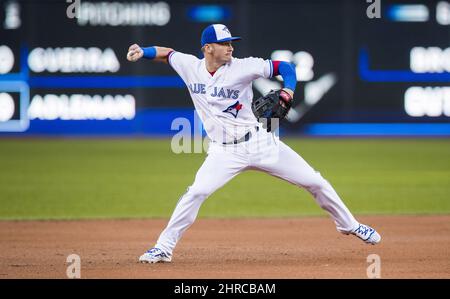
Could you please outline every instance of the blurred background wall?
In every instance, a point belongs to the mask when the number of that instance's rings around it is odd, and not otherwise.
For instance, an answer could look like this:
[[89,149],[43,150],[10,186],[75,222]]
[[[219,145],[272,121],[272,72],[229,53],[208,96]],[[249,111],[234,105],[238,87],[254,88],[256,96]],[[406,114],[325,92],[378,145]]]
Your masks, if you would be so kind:
[[[195,115],[189,94],[182,80],[169,66],[144,60],[134,63],[126,61],[127,48],[132,44],[165,46],[201,57],[200,46],[201,31],[210,23],[225,23],[234,35],[241,36],[244,40],[234,43],[235,57],[255,56],[269,59],[290,61],[296,65],[298,82],[295,105],[282,126],[281,133],[288,135],[335,136],[450,136],[450,1],[349,0],[243,1],[95,1],[1,0],[0,6],[0,136],[24,135],[75,136],[172,136],[178,128],[172,125],[179,116],[194,121]],[[254,84],[255,97],[282,86],[281,78],[258,79]],[[201,132],[201,124],[194,124],[192,132]]]

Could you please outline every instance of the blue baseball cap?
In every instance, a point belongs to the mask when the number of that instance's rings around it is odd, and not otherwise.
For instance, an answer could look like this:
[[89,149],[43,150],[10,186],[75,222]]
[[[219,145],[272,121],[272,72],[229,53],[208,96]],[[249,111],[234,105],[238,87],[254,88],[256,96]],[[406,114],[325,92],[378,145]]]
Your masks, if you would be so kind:
[[212,43],[217,43],[235,40],[239,40],[242,38],[240,37],[232,37],[230,32],[229,30],[225,25],[221,24],[212,24],[205,28],[202,33],[201,40],[201,44],[202,48],[205,44]]

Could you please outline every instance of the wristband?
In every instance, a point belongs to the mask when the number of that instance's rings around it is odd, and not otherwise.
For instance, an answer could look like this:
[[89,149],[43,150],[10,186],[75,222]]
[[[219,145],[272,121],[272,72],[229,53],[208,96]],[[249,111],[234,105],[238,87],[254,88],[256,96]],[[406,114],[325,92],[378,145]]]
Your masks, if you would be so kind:
[[141,48],[143,51],[143,57],[149,59],[154,59],[156,56],[156,48],[152,46],[152,47]]

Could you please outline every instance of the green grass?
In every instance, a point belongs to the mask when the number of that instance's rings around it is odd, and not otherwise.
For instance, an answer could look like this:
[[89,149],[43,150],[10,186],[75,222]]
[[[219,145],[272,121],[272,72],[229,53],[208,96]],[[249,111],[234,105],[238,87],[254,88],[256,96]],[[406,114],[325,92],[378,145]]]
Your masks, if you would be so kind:
[[[178,199],[192,182],[197,170],[203,162],[204,154],[175,154],[170,151],[170,140],[151,140],[27,139],[0,139],[0,219],[48,219],[169,217]],[[450,213],[450,140],[412,139],[290,139],[285,142],[299,153],[333,185],[351,211],[357,214],[432,214]],[[241,174],[215,193],[205,202],[200,211],[200,217],[283,217],[309,215],[326,215],[306,191],[265,174],[252,171]]]

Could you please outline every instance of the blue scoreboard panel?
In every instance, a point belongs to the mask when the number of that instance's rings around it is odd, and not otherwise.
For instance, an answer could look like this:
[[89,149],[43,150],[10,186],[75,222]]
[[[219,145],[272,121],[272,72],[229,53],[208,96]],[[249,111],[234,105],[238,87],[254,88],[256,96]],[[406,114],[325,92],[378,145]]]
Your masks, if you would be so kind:
[[[195,120],[196,116],[184,82],[168,65],[144,61],[131,63],[126,60],[127,49],[132,44],[165,46],[201,57],[200,36],[203,28],[212,23],[225,23],[233,34],[244,38],[234,45],[236,57],[252,56],[293,62],[296,67],[298,83],[294,106],[280,128],[283,134],[333,136],[450,136],[450,1],[407,1],[385,0],[372,2],[347,0],[259,1],[222,1],[212,4],[207,1],[161,1],[1,0],[0,7],[0,135],[128,135],[169,136],[174,134],[173,124],[179,119]],[[281,78],[257,79],[253,84],[255,97],[282,86]],[[192,127],[193,132],[202,130],[201,124]]]

